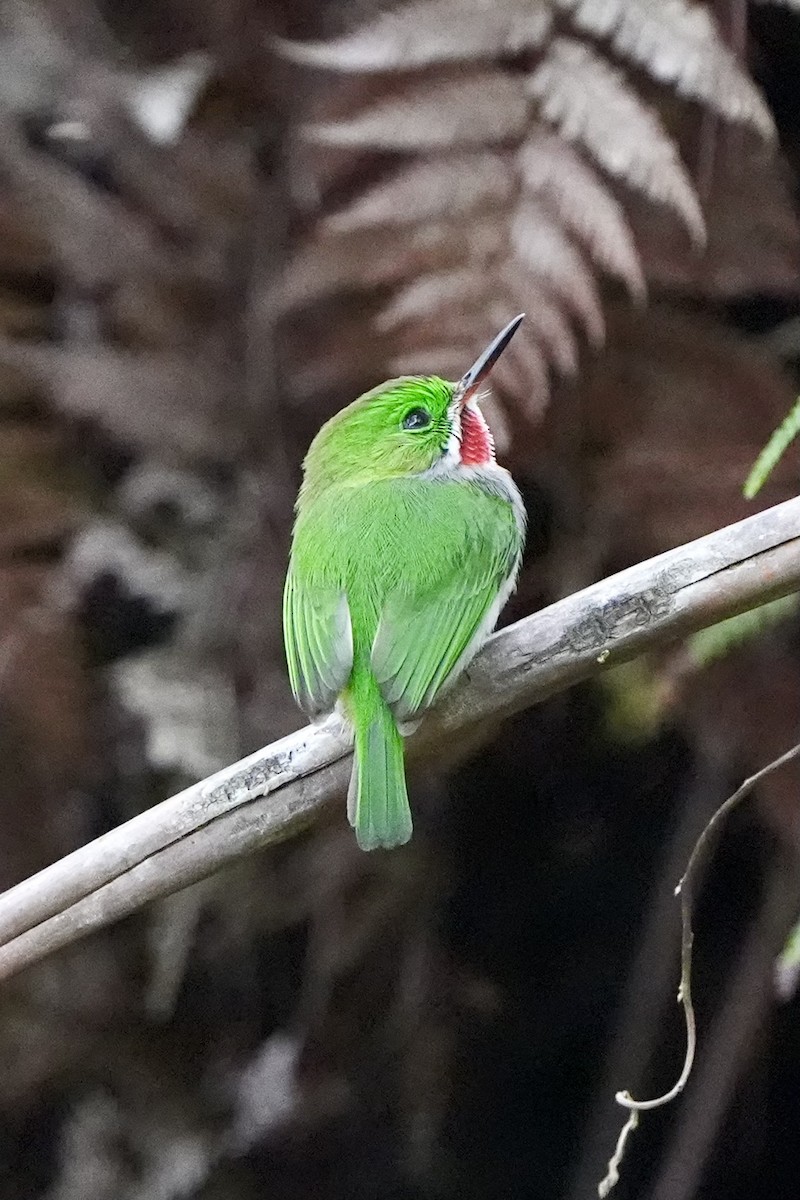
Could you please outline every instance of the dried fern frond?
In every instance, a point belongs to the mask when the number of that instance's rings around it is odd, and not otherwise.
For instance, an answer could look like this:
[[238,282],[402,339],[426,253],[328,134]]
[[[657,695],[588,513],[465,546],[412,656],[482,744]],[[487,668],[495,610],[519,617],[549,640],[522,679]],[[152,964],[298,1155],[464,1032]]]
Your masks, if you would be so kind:
[[[437,220],[428,226],[423,222],[447,214],[463,240],[463,265],[451,264],[424,276],[406,292],[400,292],[378,320],[379,330],[393,334],[404,364],[416,342],[421,352],[444,338],[466,345],[491,334],[490,312],[502,323],[506,311],[513,307],[529,310],[528,334],[537,343],[527,349],[527,361],[534,364],[535,392],[543,405],[548,389],[548,363],[564,374],[575,373],[579,351],[569,318],[580,322],[596,346],[604,336],[601,306],[592,271],[570,232],[602,263],[624,278],[633,294],[641,294],[643,282],[621,208],[590,169],[569,147],[563,159],[557,152],[562,143],[542,128],[534,131],[517,158],[495,152],[413,161],[325,222],[334,249],[346,259],[353,287],[362,276],[391,283],[387,270],[391,262],[381,251],[394,226],[411,227],[399,253],[404,260],[421,234],[432,249],[437,240],[437,230],[454,228]],[[569,223],[557,220],[559,198],[563,208],[573,207]],[[515,209],[509,209],[522,186],[523,200]],[[469,219],[468,208],[477,205],[480,216]],[[519,372],[519,361],[508,370]]]
[[556,0],[557,7],[569,14],[575,27],[592,35],[608,38],[616,53],[642,68],[655,80],[673,86],[678,94],[697,100],[727,119],[756,127],[767,139],[774,137],[774,124],[764,99],[733,54],[724,44],[708,10],[688,0]]
[[397,94],[352,117],[305,127],[304,138],[331,146],[368,148],[373,150],[418,151],[429,149],[449,149],[460,146],[485,146],[519,138],[527,126],[528,108],[524,92],[517,79],[498,70],[472,71],[468,75],[422,82],[413,79]]
[[697,243],[705,241],[705,225],[696,192],[675,146],[655,113],[647,108],[619,70],[611,66],[586,44],[570,38],[556,38],[552,43],[541,64],[528,80],[529,93],[538,100],[542,116],[556,126],[564,137],[583,146],[602,167],[632,187],[642,191],[650,198],[671,208],[681,217]]
[[522,262],[526,264],[534,275],[546,282],[566,308],[583,324],[590,339],[598,346],[602,344],[605,330],[600,299],[593,274],[586,261],[557,220],[544,207],[532,200],[524,200],[519,206],[511,224],[511,244]]
[[[0,337],[0,354],[4,362],[17,367],[44,389],[55,394],[60,408],[70,415],[91,419],[140,453],[174,455],[179,462],[216,455],[223,457],[230,437],[218,401],[223,385],[222,367],[209,356],[196,355],[191,359],[179,353],[157,354],[123,352],[106,346],[66,348],[54,343],[13,342]],[[191,405],[187,407],[186,397],[191,397]]]
[[404,290],[398,293],[391,302],[379,315],[376,321],[378,329],[382,331],[392,331],[417,322],[434,319],[445,307],[452,303],[454,297],[469,295],[474,282],[472,267],[466,266],[448,271],[442,271],[419,277]]
[[395,376],[426,374],[437,374],[445,378],[458,379],[463,372],[463,362],[465,361],[466,347],[453,346],[450,341],[419,348],[415,347],[413,352],[406,351],[396,355],[390,361],[390,373]]
[[[285,56],[305,65],[371,78],[359,87],[333,87],[331,110],[341,113],[337,120],[315,117],[302,136],[347,164],[336,168],[352,198],[324,218],[290,272],[283,299],[294,306],[337,291],[392,289],[392,299],[381,297],[378,330],[395,353],[391,368],[446,370],[451,345],[459,362],[465,344],[492,333],[488,315],[527,310],[527,326],[493,376],[499,391],[530,409],[530,395],[544,405],[551,368],[567,375],[578,368],[578,328],[597,347],[605,335],[598,273],[619,279],[637,301],[646,295],[645,272],[631,219],[638,193],[689,230],[695,249],[705,245],[705,220],[695,188],[675,140],[619,62],[626,61],[671,89],[767,136],[774,131],[764,100],[723,41],[707,9],[689,0],[415,0],[364,22],[351,32],[326,44],[279,45]],[[634,194],[614,193],[608,175]],[[442,366],[431,361],[432,351],[442,352]],[[371,182],[353,190],[362,172]]]
[[540,279],[535,280],[516,262],[509,261],[501,267],[501,277],[505,285],[511,309],[526,311],[525,327],[528,334],[536,339],[548,362],[562,375],[570,377],[578,373],[579,353],[577,336],[567,316],[550,288]]
[[583,244],[600,267],[623,281],[635,298],[642,299],[647,291],[632,233],[621,205],[596,174],[571,146],[555,135],[535,128],[519,150],[518,161],[523,188],[546,203],[552,211],[558,213],[567,230]]
[[536,339],[548,362],[564,375],[575,375],[578,363],[578,344],[572,328],[552,293],[541,283],[535,283],[515,264],[509,262],[500,267],[499,276],[489,276],[486,288],[476,290],[474,270],[469,266],[423,276],[397,294],[378,316],[376,323],[382,333],[411,330],[429,325],[437,329],[443,311],[449,310],[457,299],[467,296],[486,319],[486,305],[492,298],[490,293],[508,295],[510,309],[528,308],[524,330]]
[[[526,328],[519,339],[519,343],[512,354],[505,354],[506,361],[497,375],[493,376],[492,387],[520,410],[523,417],[527,415],[538,425],[549,401],[551,391],[548,364],[541,341],[532,328]],[[498,297],[493,308],[489,310],[495,329],[509,309]]]
[[460,216],[494,207],[507,206],[513,198],[515,180],[508,159],[499,153],[484,153],[420,159],[407,164],[389,179],[368,190],[350,206],[328,218],[326,224],[330,229],[344,231],[375,226],[405,225]]
[[296,62],[332,70],[370,72],[412,69],[454,61],[480,61],[492,56],[512,55],[541,46],[549,34],[553,21],[551,0],[515,0],[511,3],[495,4],[488,0],[433,0],[403,5],[368,22],[351,33],[328,43],[297,43],[278,40],[275,48]]
[[393,229],[359,228],[333,232],[322,228],[302,246],[281,284],[279,300],[286,309],[296,309],[338,292],[400,285],[430,271],[453,268],[467,260],[485,270],[490,259],[503,249],[505,231],[495,220],[480,218],[467,223],[443,221],[411,226],[399,233]]

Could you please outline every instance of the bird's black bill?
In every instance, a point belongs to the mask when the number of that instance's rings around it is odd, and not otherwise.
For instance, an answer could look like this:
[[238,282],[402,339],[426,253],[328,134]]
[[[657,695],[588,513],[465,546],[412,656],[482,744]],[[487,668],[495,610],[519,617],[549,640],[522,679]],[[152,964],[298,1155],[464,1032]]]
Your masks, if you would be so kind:
[[522,322],[525,314],[524,313],[517,316],[505,326],[503,330],[499,333],[462,378],[457,387],[456,393],[461,403],[465,403],[488,375],[496,362],[507,346]]

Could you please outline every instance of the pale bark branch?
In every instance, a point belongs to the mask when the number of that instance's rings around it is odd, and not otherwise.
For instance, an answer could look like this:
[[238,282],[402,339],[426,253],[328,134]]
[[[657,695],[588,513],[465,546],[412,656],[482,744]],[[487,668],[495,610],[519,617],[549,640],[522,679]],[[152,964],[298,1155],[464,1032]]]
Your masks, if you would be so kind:
[[[482,724],[515,713],[604,669],[734,614],[800,589],[800,501],[799,497],[608,578],[505,629],[493,637],[452,691],[409,742],[410,755],[433,755]],[[0,978],[8,977],[60,947],[206,876],[250,851],[287,838],[310,822],[324,803],[343,793],[349,769],[347,740],[332,721],[324,725],[305,728],[180,793],[80,849],[0,896]]]

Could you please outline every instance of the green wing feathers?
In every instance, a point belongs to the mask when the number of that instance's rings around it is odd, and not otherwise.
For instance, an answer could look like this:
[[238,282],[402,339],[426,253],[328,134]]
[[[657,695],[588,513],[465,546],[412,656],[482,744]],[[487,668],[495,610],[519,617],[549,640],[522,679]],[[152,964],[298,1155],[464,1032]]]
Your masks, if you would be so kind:
[[285,646],[290,684],[296,701],[309,716],[314,717],[332,710],[338,696],[347,684],[353,666],[353,642],[350,616],[346,595],[341,588],[319,585],[308,579],[298,580],[296,564],[291,562],[284,589],[283,621]]
[[448,585],[422,595],[410,595],[400,592],[390,597],[383,611],[371,655],[372,668],[388,703],[399,720],[405,720],[425,710],[446,682],[454,680],[472,651],[478,647],[481,632],[488,633],[496,618],[498,595],[513,566],[513,560],[502,567],[496,562],[472,585],[462,576],[449,580]]

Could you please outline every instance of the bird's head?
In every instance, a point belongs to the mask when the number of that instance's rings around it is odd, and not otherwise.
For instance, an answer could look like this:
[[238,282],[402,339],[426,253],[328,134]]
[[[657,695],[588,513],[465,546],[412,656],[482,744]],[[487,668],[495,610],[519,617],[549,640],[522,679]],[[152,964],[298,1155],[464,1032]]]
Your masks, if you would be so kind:
[[310,492],[316,493],[335,483],[359,483],[423,473],[450,472],[488,465],[495,461],[492,435],[479,407],[479,389],[524,318],[520,314],[499,333],[457,384],[435,376],[395,378],[362,395],[332,418],[320,430],[310,448],[305,463],[305,478],[301,499]]

